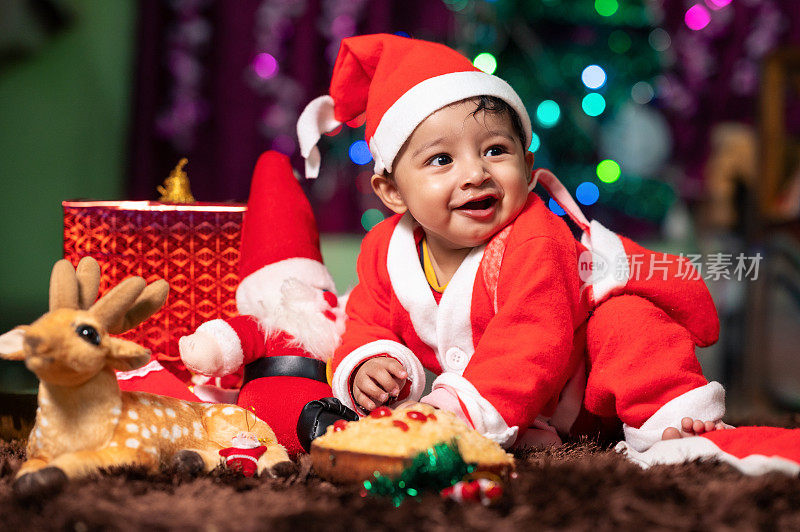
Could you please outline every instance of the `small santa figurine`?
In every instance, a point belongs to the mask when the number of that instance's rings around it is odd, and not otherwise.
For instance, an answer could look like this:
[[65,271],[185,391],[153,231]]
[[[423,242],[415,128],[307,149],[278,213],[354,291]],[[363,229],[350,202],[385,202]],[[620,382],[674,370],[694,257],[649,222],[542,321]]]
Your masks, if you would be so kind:
[[261,444],[256,435],[250,432],[239,432],[232,439],[232,446],[227,448],[222,449],[218,452],[225,460],[226,466],[232,470],[241,472],[246,477],[252,477],[257,470],[257,462],[267,449],[267,447]]
[[[298,437],[298,420],[305,406],[312,401],[317,409],[327,410],[325,418],[331,423],[329,401],[315,401],[333,396],[329,383],[326,364],[337,346],[344,326],[344,311],[336,294],[333,280],[322,260],[316,223],[309,203],[294,175],[288,157],[270,150],[261,155],[255,169],[242,230],[240,257],[240,283],[235,297],[240,315],[230,319],[216,319],[202,324],[194,333],[179,340],[180,356],[187,368],[204,375],[216,377],[232,374],[244,366],[244,379],[236,403],[266,421],[275,432],[279,441],[292,456],[304,450]],[[318,430],[320,414],[307,412],[303,415]]]

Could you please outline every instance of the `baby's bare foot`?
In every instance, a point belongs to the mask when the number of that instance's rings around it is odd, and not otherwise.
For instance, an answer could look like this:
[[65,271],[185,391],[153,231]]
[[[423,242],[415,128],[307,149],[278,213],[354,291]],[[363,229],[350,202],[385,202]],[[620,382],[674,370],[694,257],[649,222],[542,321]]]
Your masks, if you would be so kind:
[[681,429],[670,427],[664,430],[662,434],[662,440],[676,439],[680,438],[700,435],[706,432],[710,432],[716,430],[721,430],[733,428],[721,421],[716,422],[696,420],[689,417],[684,417],[681,422]]

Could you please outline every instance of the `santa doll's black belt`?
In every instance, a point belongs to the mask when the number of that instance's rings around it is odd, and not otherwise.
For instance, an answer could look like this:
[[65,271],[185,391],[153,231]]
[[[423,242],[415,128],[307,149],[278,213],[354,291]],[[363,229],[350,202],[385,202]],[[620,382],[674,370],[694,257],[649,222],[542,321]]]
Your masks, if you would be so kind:
[[326,364],[319,360],[307,357],[299,356],[290,356],[275,356],[259,359],[246,365],[245,368],[243,385],[249,382],[260,378],[284,376],[306,378],[318,381],[327,384],[326,368]]

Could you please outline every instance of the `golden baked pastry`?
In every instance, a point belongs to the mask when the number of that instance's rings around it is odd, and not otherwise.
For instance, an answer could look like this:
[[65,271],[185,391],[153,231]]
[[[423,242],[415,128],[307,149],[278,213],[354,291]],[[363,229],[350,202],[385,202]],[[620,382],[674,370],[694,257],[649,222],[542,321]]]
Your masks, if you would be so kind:
[[326,433],[312,441],[310,456],[317,475],[329,480],[343,482],[358,482],[371,477],[376,470],[385,476],[395,476],[408,466],[416,455],[438,444],[455,441],[465,462],[478,464],[479,470],[505,474],[514,468],[514,459],[496,443],[483,436],[449,412],[437,410],[428,405],[418,403],[394,410],[384,407],[376,409],[368,416],[356,422],[338,421],[327,429]]

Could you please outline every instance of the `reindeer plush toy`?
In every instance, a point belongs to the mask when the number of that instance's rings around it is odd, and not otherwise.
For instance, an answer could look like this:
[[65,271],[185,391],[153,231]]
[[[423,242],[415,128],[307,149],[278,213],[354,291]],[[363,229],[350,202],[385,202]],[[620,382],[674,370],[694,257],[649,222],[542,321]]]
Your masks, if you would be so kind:
[[0,337],[0,356],[10,360],[22,360],[40,379],[36,420],[27,445],[27,461],[21,466],[14,484],[14,492],[22,498],[60,489],[68,479],[84,476],[111,466],[138,465],[154,471],[161,463],[173,463],[180,471],[192,473],[210,470],[221,463],[220,450],[229,447],[234,436],[241,432],[251,432],[267,449],[257,462],[257,473],[282,471],[293,467],[284,448],[278,444],[271,428],[246,410],[232,405],[194,403],[151,394],[120,391],[113,370],[131,370],[146,364],[151,357],[148,350],[132,342],[111,336],[133,328],[157,311],[166,300],[168,285],[163,279],[147,285],[141,277],[129,277],[95,302],[99,289],[100,269],[95,260],[87,257],[81,260],[76,271],[68,261],[60,260],[53,268],[50,286],[50,311],[31,325],[19,327]]

